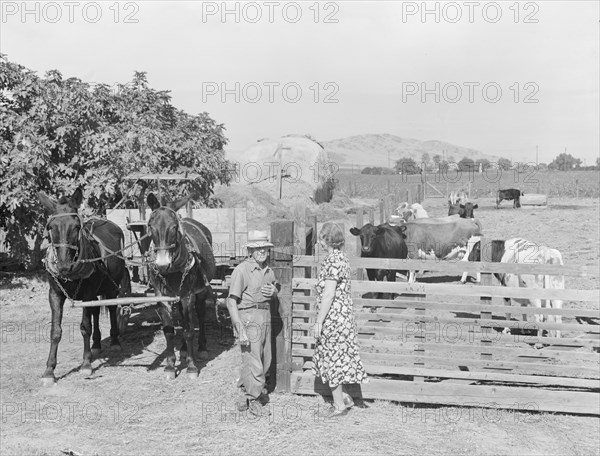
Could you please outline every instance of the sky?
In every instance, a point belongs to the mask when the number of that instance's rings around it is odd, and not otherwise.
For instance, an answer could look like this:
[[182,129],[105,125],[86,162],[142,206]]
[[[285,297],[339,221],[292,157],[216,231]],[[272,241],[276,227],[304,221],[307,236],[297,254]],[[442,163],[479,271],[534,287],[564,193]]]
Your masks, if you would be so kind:
[[29,2],[1,0],[0,51],[10,59],[42,74],[56,68],[66,77],[77,77],[88,82],[113,84],[130,82],[135,71],[145,71],[152,88],[171,91],[173,105],[191,114],[206,112],[225,127],[229,143],[226,150],[241,151],[263,138],[307,133],[322,141],[367,134],[389,134],[423,140],[439,140],[518,161],[535,162],[549,162],[564,150],[592,165],[600,151],[599,1],[404,2],[398,1],[287,2],[283,1],[247,2],[154,1],[116,2]]

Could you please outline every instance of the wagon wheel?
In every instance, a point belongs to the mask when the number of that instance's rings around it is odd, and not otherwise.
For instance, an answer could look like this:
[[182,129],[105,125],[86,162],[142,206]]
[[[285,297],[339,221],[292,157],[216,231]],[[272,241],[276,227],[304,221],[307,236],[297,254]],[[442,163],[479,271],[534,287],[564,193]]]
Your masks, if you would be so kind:
[[[125,269],[125,272],[123,276],[119,285],[119,297],[131,296],[131,281],[128,269]],[[122,312],[123,308],[118,307],[117,317],[117,321],[120,334],[123,334],[127,328],[130,317],[130,311]],[[131,308],[127,308],[128,311]]]

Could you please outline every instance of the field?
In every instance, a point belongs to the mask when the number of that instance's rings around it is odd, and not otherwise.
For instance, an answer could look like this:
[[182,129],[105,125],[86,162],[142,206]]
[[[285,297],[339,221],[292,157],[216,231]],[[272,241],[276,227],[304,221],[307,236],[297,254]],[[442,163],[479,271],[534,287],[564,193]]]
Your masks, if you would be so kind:
[[[454,190],[465,189],[471,184],[471,197],[475,199],[485,197],[493,197],[499,188],[519,188],[525,193],[542,193],[551,197],[566,198],[579,196],[581,198],[600,198],[600,173],[596,171],[569,171],[563,172],[537,171],[533,168],[527,168],[519,172],[515,170],[503,171],[498,174],[492,172],[479,174],[459,173],[455,171],[450,171],[446,174],[427,174],[427,181],[443,193]],[[338,180],[340,189],[352,198],[376,198],[399,191],[407,187],[411,187],[421,182],[421,175],[404,176],[398,175],[386,175],[380,176],[372,175],[352,174],[348,172],[339,172],[334,175]],[[427,188],[428,195],[435,194],[434,190]]]
[[[77,371],[82,355],[82,340],[79,332],[80,310],[66,308],[56,373],[60,378],[56,386],[44,390],[40,382],[49,348],[49,309],[47,299],[48,286],[43,274],[30,274],[2,277],[0,303],[2,338],[0,362],[2,422],[0,451],[4,454],[50,455],[73,454],[89,455],[132,454],[360,454],[428,454],[587,455],[600,454],[600,420],[594,417],[504,411],[484,408],[424,407],[380,401],[367,401],[337,423],[316,420],[315,411],[324,404],[322,398],[273,393],[268,408],[272,414],[257,419],[234,411],[238,393],[235,387],[240,357],[229,332],[222,335],[213,320],[209,329],[209,362],[199,362],[200,376],[192,379],[182,375],[173,381],[166,380],[162,374],[165,344],[158,317],[152,307],[134,315],[123,339],[123,353],[109,353],[107,317],[103,318],[104,351],[93,363],[94,373],[86,379]],[[560,249],[566,264],[585,265],[598,269],[600,254],[598,223],[600,213],[598,199],[551,198],[549,208],[515,210],[508,204],[500,210],[495,209],[491,198],[481,197],[476,215],[481,220],[486,236],[505,239],[520,236]],[[599,287],[597,279],[567,279],[566,288],[594,289]],[[432,216],[444,215],[445,200],[425,200],[424,205]],[[351,257],[356,256],[355,239],[349,236],[346,247]],[[356,223],[353,215],[340,220],[348,228]],[[565,309],[578,304],[565,301]],[[363,186],[362,175],[357,186]]]

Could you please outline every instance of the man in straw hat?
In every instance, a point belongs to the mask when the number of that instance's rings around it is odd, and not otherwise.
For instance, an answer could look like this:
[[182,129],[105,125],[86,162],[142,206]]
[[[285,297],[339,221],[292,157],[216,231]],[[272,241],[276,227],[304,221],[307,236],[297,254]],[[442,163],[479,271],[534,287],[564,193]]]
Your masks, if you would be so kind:
[[277,292],[277,284],[273,270],[268,266],[269,249],[274,246],[269,241],[267,231],[249,231],[246,247],[248,251],[248,257],[234,269],[232,274],[227,305],[240,345],[242,356],[242,364],[240,374],[239,385],[245,393],[244,401],[238,407],[240,411],[248,410],[253,414],[258,415],[262,414],[262,405],[266,399],[266,376],[271,364],[271,318],[270,307],[272,302],[276,302]]

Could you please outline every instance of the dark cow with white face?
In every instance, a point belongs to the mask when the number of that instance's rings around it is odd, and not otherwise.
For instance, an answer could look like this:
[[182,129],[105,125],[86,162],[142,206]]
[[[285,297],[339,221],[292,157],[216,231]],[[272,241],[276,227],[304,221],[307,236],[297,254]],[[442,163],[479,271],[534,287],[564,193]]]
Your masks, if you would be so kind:
[[496,207],[498,210],[500,202],[504,200],[509,200],[507,201],[513,200],[513,208],[521,208],[520,200],[520,196],[522,196],[525,194],[523,192],[517,189],[505,189],[503,190],[498,190],[496,200]]
[[[491,262],[534,264],[550,264],[563,265],[562,255],[559,251],[521,238],[514,238],[507,240],[491,240]],[[502,286],[513,287],[542,288],[564,289],[564,276],[559,276],[536,274],[494,274]],[[558,299],[547,300],[518,298],[513,298],[514,301],[523,306],[533,306],[541,308],[544,300],[552,308],[562,309],[563,301]],[[477,262],[481,261],[481,245],[480,238],[474,236],[470,241],[464,259]],[[562,323],[562,315],[549,315],[549,319],[558,324]],[[536,322],[542,322],[543,315],[535,315]],[[465,283],[468,275],[465,271],[460,281]],[[555,330],[556,337],[560,337],[560,330]],[[506,303],[510,304],[511,298],[505,298]],[[478,272],[476,281],[480,282],[480,276]]]
[[[350,233],[355,236],[359,236],[361,243],[361,257],[370,258],[378,258],[403,259],[407,258],[407,247],[405,241],[405,237],[402,233],[402,228],[397,226],[393,226],[386,223],[376,226],[369,223],[360,228],[354,227],[350,229]],[[382,281],[385,276],[388,281],[395,281],[396,273],[402,271],[379,269],[367,269],[367,275],[370,281]]]
[[[406,242],[408,249],[408,258],[415,259],[440,259],[449,260],[459,258],[465,253],[468,241],[473,236],[482,236],[482,227],[478,220],[461,218],[456,216],[420,219],[402,224],[400,228],[405,228]],[[415,273],[411,270],[409,282],[415,282]]]

